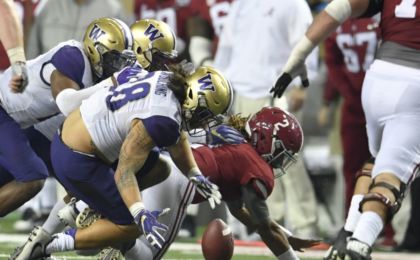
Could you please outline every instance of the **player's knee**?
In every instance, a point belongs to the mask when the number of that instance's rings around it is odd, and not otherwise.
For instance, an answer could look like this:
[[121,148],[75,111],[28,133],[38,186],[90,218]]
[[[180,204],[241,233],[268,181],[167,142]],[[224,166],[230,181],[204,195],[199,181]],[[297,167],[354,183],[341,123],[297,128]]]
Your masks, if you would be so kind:
[[365,195],[360,203],[360,208],[358,209],[362,212],[367,211],[373,211],[379,214],[385,222],[390,221],[400,208],[401,207],[401,203],[404,197],[405,189],[405,184],[401,182],[398,178],[391,174],[379,174],[373,181],[369,188],[369,192]]

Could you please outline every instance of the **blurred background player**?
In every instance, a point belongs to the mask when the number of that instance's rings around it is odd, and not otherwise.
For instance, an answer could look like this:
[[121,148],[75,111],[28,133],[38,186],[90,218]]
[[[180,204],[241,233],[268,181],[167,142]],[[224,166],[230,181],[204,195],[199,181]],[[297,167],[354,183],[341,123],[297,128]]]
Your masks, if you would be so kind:
[[282,74],[271,91],[276,96],[281,96],[293,78],[298,76],[307,83],[304,60],[317,44],[336,30],[338,26],[351,17],[369,16],[381,12],[380,28],[382,36],[382,42],[378,50],[376,58],[370,67],[366,74],[362,90],[362,101],[367,123],[367,130],[370,152],[376,159],[371,174],[373,183],[366,189],[366,193],[361,200],[359,208],[362,214],[356,219],[357,223],[351,238],[347,242],[345,255],[351,259],[371,259],[372,246],[385,225],[400,208],[406,186],[416,175],[419,161],[417,152],[420,148],[417,132],[413,130],[419,122],[420,103],[414,96],[418,95],[419,91],[420,68],[415,60],[420,54],[420,38],[412,36],[418,28],[418,22],[419,18],[417,10],[420,6],[418,2],[404,0],[400,2],[386,1],[348,0],[337,0],[330,3],[314,22],[292,52]]
[[[234,112],[247,116],[258,111],[262,107],[268,105],[274,105],[295,113],[301,110],[306,97],[304,92],[299,86],[299,82],[288,94],[287,100],[274,100],[268,93],[269,88],[273,83],[279,71],[286,62],[286,58],[295,44],[308,27],[312,20],[312,16],[308,4],[303,0],[283,2],[273,1],[239,0],[233,2],[224,24],[217,49],[214,65],[225,73],[227,78],[231,81],[235,92],[235,98],[233,108]],[[276,188],[268,203],[274,219],[280,220],[285,218],[288,226],[296,233],[303,236],[315,236],[317,217],[315,195],[311,182],[301,159],[296,164],[290,169],[291,173],[283,178],[276,181]],[[315,52],[308,61],[311,77],[317,74],[317,56]],[[250,40],[250,34],[254,39],[258,39],[258,44]],[[282,209],[287,206],[287,210]]]
[[10,85],[11,90],[16,93],[23,92],[28,83],[28,78],[26,64],[26,60],[24,48],[24,41],[22,25],[15,8],[14,4],[12,0],[0,0],[0,16],[3,18],[0,26],[0,40],[5,49],[6,49],[13,73],[13,77],[11,78]]

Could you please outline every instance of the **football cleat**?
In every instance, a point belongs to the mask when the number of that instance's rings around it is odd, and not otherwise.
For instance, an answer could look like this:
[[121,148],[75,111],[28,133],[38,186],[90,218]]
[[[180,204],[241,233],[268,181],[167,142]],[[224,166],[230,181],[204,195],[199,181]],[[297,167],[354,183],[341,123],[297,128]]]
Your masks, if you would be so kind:
[[372,260],[371,256],[372,248],[367,244],[359,240],[351,237],[347,244],[346,249],[345,260]]
[[66,204],[66,206],[59,210],[57,214],[61,222],[68,226],[73,227],[71,228],[76,228],[76,219],[79,213],[78,209],[77,211],[76,205],[77,199],[73,197],[70,201],[70,202]]
[[99,219],[101,218],[101,214],[100,214],[94,210],[88,207],[84,209],[83,212],[78,215],[76,219],[76,227],[79,228],[85,228],[91,225]]
[[53,239],[51,235],[39,226],[36,226],[31,232],[29,237],[26,243],[21,247],[16,248],[8,260],[39,260],[52,259],[49,255],[44,252],[47,246]]
[[337,260],[344,259],[345,254],[346,250],[347,240],[351,237],[352,233],[352,232],[347,231],[342,228],[337,235],[337,236],[333,244],[328,250],[325,256],[324,255],[324,260]]
[[121,252],[122,251],[117,250],[117,249],[110,247],[108,247],[104,249],[99,253],[98,260],[123,260],[124,258]]

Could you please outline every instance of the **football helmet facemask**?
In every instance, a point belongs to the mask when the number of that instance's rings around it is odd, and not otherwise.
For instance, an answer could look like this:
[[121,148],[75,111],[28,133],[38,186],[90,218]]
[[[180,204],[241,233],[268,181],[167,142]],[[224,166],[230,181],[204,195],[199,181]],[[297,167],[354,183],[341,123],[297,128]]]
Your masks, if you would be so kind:
[[153,19],[141,19],[130,26],[134,39],[134,51],[138,61],[142,67],[149,71],[166,70],[165,64],[173,62],[177,56],[177,52],[175,51],[176,45],[176,38],[174,33],[170,26],[164,22]]
[[132,50],[133,46],[133,40],[131,32],[128,26],[123,22],[114,18],[100,18],[91,22],[87,28],[83,40],[83,46],[90,62],[95,76],[99,79],[103,79],[107,78],[117,71],[127,66],[133,65],[136,60],[135,56]]
[[184,128],[193,136],[206,133],[191,130],[205,129],[218,124],[222,122],[218,116],[229,111],[233,102],[233,91],[230,84],[219,71],[211,67],[203,66],[196,69],[195,72],[190,75],[186,78],[186,98],[182,106],[182,110],[184,122]]
[[299,123],[295,117],[287,112],[275,107],[264,107],[249,119],[246,125],[246,130],[250,138],[250,142],[261,156],[274,168],[279,170],[275,177],[279,177],[286,173],[287,168],[296,162],[296,158],[302,147],[303,143],[303,132]]

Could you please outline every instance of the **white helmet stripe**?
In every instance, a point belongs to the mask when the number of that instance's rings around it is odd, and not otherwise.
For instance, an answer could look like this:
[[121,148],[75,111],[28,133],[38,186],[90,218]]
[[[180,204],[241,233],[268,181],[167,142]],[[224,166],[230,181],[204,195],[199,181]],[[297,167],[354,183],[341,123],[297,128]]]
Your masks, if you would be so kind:
[[120,20],[121,19],[113,18],[114,19],[119,23],[123,30],[125,38],[125,48],[131,50],[133,47],[133,37],[130,29],[127,24]]

